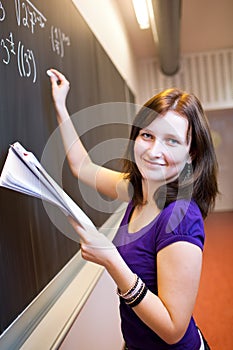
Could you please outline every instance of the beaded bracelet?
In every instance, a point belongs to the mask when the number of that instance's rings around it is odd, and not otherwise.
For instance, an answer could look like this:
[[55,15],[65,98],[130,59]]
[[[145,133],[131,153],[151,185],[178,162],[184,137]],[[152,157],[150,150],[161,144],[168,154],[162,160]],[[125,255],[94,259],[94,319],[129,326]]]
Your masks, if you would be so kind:
[[133,307],[139,304],[145,296],[148,290],[145,284],[141,279],[142,278],[138,277],[135,273],[135,280],[134,285],[129,288],[125,293],[121,293],[121,292],[118,287],[117,292],[117,293],[124,302],[131,307]]
[[130,295],[125,298],[124,299],[127,304],[134,301],[137,296],[141,293],[144,287],[145,283],[142,283],[144,282],[140,279],[139,281],[138,288],[136,288],[134,292]]
[[130,287],[126,292],[122,294],[119,288],[117,289],[117,293],[120,297],[124,298],[128,296],[127,295],[132,293],[135,289],[137,286],[139,281],[139,277],[135,274],[134,273],[135,278],[135,282],[134,282],[133,286]]
[[134,289],[133,287],[133,290],[122,299],[129,301],[135,298],[135,296],[139,293],[143,286],[143,283],[141,279],[139,278],[138,278],[137,282],[137,286],[136,284]]
[[134,307],[138,305],[143,299],[146,296],[148,289],[145,284],[144,284],[143,288],[140,293],[136,296],[134,300],[129,303],[126,300],[126,304],[131,307]]

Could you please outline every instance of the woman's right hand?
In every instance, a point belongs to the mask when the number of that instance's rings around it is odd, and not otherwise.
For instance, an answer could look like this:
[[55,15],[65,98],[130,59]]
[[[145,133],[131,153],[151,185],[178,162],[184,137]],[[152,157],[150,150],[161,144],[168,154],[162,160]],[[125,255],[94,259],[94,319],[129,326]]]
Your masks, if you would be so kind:
[[69,91],[70,87],[69,81],[66,78],[62,73],[55,69],[50,69],[50,70],[53,74],[50,78],[52,89],[52,96],[57,110],[66,106],[66,98]]

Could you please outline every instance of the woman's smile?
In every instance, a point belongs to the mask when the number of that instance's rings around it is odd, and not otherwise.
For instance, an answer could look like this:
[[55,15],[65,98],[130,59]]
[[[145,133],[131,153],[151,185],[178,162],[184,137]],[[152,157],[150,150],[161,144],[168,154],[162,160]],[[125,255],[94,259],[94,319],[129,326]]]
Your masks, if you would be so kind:
[[146,166],[154,168],[165,167],[167,164],[165,162],[156,160],[157,161],[153,161],[149,159],[143,158],[142,158],[146,165]]

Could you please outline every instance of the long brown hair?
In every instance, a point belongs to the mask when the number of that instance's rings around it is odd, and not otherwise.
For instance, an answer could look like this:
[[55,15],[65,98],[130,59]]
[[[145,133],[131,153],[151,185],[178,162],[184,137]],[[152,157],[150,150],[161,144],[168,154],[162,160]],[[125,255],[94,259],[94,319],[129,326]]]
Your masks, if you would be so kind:
[[159,208],[161,209],[177,199],[185,198],[186,199],[194,199],[200,208],[203,218],[206,217],[210,209],[214,206],[216,196],[218,192],[217,179],[217,162],[209,127],[208,121],[199,100],[195,95],[174,88],[168,89],[154,96],[140,109],[135,118],[131,131],[129,142],[124,160],[124,170],[127,179],[129,179],[134,191],[132,197],[134,205],[140,205],[143,203],[142,182],[142,177],[135,162],[134,155],[134,143],[141,129],[149,125],[158,115],[162,116],[169,111],[173,111],[188,119],[188,129],[187,138],[191,136],[190,154],[192,161],[192,174],[190,174],[187,163],[177,179],[159,188],[154,195],[155,200]]

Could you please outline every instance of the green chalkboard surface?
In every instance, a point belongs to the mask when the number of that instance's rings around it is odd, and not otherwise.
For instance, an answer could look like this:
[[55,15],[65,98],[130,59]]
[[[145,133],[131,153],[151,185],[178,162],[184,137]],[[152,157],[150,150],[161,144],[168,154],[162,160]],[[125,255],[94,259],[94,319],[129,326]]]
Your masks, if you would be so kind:
[[[71,0],[0,0],[0,166],[1,170],[5,160],[9,144],[18,141],[27,149],[32,151],[40,159],[47,141],[57,126],[54,108],[51,97],[49,77],[45,75],[47,69],[53,67],[62,71],[69,79],[71,87],[67,103],[71,114],[98,103],[125,101],[129,98],[133,103],[133,96],[126,84]],[[50,220],[40,200],[1,188],[0,193],[0,333],[4,331],[70,259],[79,250],[79,245],[62,234]],[[73,180],[66,163],[64,169],[64,182],[67,189],[79,203],[97,225],[101,225],[108,216],[100,213],[80,200],[80,196],[73,191]],[[107,131],[99,130],[99,135],[106,133],[114,137],[125,135],[128,130],[109,125]],[[82,136],[88,147],[93,147],[96,141],[97,129]]]

